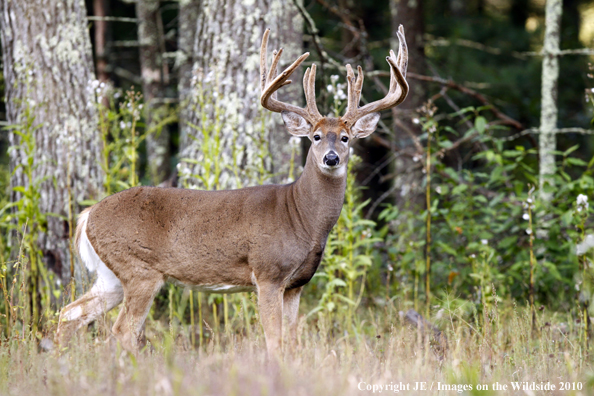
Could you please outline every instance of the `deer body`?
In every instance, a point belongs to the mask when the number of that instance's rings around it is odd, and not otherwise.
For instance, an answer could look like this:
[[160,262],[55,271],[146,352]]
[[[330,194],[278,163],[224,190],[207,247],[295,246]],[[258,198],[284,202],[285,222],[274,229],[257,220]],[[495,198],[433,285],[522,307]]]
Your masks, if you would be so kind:
[[304,88],[307,104],[304,109],[276,100],[276,89],[291,82],[287,79],[309,54],[304,54],[278,76],[276,70],[282,49],[275,53],[271,69],[266,68],[266,47],[269,31],[264,34],[261,52],[261,105],[272,111],[281,113],[288,131],[295,136],[308,137],[312,142],[303,173],[295,182],[287,185],[270,185],[223,191],[201,191],[169,188],[137,187],[110,196],[83,212],[79,218],[76,239],[79,255],[90,271],[97,272],[97,278],[91,290],[61,310],[57,335],[59,344],[66,345],[74,332],[125,300],[112,332],[126,350],[137,351],[143,342],[143,326],[154,297],[166,280],[174,280],[205,291],[228,292],[256,291],[268,352],[274,354],[281,350],[283,316],[287,322],[291,344],[295,346],[299,299],[302,288],[313,276],[321,261],[328,236],[339,217],[345,194],[349,151],[352,140],[368,136],[374,131],[379,120],[379,111],[399,104],[406,97],[408,86],[404,78],[407,60],[402,27],[398,33],[401,45],[397,59],[392,51],[387,59],[391,67],[391,81],[388,95],[382,100],[358,107],[364,75],[359,67],[356,81],[351,67],[347,65],[348,103],[346,114],[342,118],[322,117],[315,104],[315,65],[304,74]]
[[[288,185],[271,185],[224,191],[205,191],[148,187],[136,187],[108,197],[93,207],[89,213],[86,229],[87,238],[103,262],[118,276],[131,272],[130,256],[163,275],[164,279],[170,278],[188,285],[202,286],[206,289],[219,286],[220,291],[254,291],[258,278],[284,284],[287,289],[303,286],[311,279],[320,262],[328,234],[339,216],[343,200],[346,175],[338,180],[327,181],[314,167],[306,165],[304,173],[296,182]],[[326,185],[320,195],[319,185]],[[115,222],[113,212],[118,214]],[[235,289],[226,290],[225,285]]]

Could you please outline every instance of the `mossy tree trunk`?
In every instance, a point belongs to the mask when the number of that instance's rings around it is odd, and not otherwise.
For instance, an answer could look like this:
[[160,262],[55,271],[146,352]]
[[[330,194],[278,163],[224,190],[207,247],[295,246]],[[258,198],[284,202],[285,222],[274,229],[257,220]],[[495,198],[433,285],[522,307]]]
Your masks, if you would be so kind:
[[[40,127],[33,132],[36,144],[33,175],[36,180],[44,180],[40,185],[39,212],[59,215],[50,215],[45,226],[46,230],[39,235],[39,247],[43,252],[46,265],[68,282],[70,274],[70,257],[69,240],[73,217],[79,209],[78,202],[85,199],[101,199],[103,174],[100,164],[100,137],[98,133],[95,92],[90,86],[94,79],[93,64],[84,0],[1,0],[0,5],[2,13],[0,20],[6,96],[7,118],[9,123],[15,125],[24,123],[24,112],[29,109],[34,117],[34,123]],[[15,149],[10,152],[10,164],[13,171],[11,182],[13,187],[26,185],[30,182],[18,164],[23,164],[27,159],[18,136],[12,132],[8,138]],[[71,202],[72,210],[69,218],[69,206]],[[15,194],[14,199],[20,198]]]
[[[182,172],[199,176],[186,178],[198,187],[219,188],[229,188],[274,181],[283,181],[284,177],[269,178],[265,180],[264,174],[286,174],[292,153],[288,143],[290,137],[284,128],[279,114],[271,114],[260,106],[259,65],[259,53],[262,35],[266,27],[271,29],[269,55],[273,48],[284,48],[279,71],[291,63],[302,53],[302,19],[293,3],[277,0],[230,0],[224,1],[202,0],[198,13],[192,57],[192,76],[186,105],[189,111],[182,111],[180,148],[180,159],[188,158],[197,163],[182,161],[180,167]],[[297,104],[301,101],[301,80],[297,72],[292,79],[294,83],[282,89],[278,96],[282,99]],[[209,161],[217,161],[219,178],[213,179],[212,172],[207,169]],[[215,135],[220,139],[216,145],[205,146],[204,130],[214,139]]]

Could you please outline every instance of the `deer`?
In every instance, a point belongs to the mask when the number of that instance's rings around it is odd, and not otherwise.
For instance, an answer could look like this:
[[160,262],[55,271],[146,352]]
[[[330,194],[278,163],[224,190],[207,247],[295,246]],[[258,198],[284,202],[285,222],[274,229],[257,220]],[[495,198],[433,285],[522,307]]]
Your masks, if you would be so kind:
[[264,185],[232,190],[206,191],[177,188],[134,187],[107,197],[81,212],[78,219],[74,243],[81,259],[89,271],[96,273],[96,280],[88,292],[61,310],[55,339],[60,347],[66,346],[77,330],[124,302],[111,331],[124,350],[137,354],[145,344],[144,323],[154,298],[166,281],[175,281],[205,292],[228,293],[253,291],[257,293],[259,314],[264,332],[267,354],[278,356],[282,351],[284,321],[287,327],[284,335],[291,345],[296,345],[299,303],[303,288],[312,278],[321,262],[329,233],[339,218],[345,195],[350,147],[356,139],[365,138],[375,131],[382,111],[399,105],[406,98],[409,88],[405,78],[408,60],[403,26],[397,30],[399,42],[398,58],[391,49],[386,59],[390,67],[390,84],[386,97],[359,107],[364,76],[359,65],[356,80],[352,67],[347,65],[347,104],[345,114],[339,118],[321,115],[317,108],[315,93],[316,64],[304,72],[303,85],[306,104],[303,108],[277,100],[277,89],[293,82],[288,79],[310,54],[305,52],[279,75],[277,69],[283,49],[275,50],[270,67],[267,60],[269,29],[263,34],[260,51],[261,105],[268,110],[280,114],[290,135],[310,138],[311,144],[301,176],[291,183],[283,185]]

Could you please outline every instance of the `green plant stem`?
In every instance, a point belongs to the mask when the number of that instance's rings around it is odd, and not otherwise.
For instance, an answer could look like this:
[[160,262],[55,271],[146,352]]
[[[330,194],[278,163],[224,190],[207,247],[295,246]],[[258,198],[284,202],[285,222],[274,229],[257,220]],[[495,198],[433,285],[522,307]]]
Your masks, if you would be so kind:
[[194,297],[193,290],[189,290],[190,310],[190,338],[192,347],[196,346],[195,345],[195,330],[194,309]]
[[529,297],[531,310],[532,324],[532,330],[535,331],[536,329],[536,316],[534,304],[534,270],[535,260],[533,246],[534,237],[532,221],[531,203],[529,201],[528,205],[529,225],[530,234],[529,238],[530,254],[530,276]]
[[199,331],[199,347],[201,348],[203,344],[203,325],[202,304],[202,294],[200,291],[198,294],[198,311]]
[[427,151],[426,168],[427,181],[426,184],[426,205],[427,209],[426,228],[426,305],[426,315],[429,319],[430,311],[431,293],[430,289],[431,269],[431,260],[430,256],[431,246],[431,135],[432,137],[431,131],[428,131]]

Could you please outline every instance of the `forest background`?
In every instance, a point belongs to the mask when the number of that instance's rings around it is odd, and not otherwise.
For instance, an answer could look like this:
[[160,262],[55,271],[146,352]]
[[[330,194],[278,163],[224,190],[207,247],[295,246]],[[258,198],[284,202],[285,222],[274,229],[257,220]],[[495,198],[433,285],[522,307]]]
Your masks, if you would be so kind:
[[[355,144],[344,210],[330,237],[321,268],[305,290],[301,310],[303,322],[333,334],[377,333],[361,323],[373,315],[434,328],[415,312],[439,326],[444,319],[485,331],[499,305],[510,312],[522,308],[532,331],[552,326],[575,335],[583,358],[589,349],[594,239],[588,199],[594,197],[594,145],[592,140],[594,3],[584,0],[358,1],[196,0],[167,1],[151,0],[29,0],[25,2],[1,0],[2,88],[0,151],[1,280],[0,327],[3,337],[52,337],[59,308],[87,289],[93,280],[76,257],[71,241],[77,213],[108,195],[139,184],[206,189],[240,188],[251,185],[290,182],[300,175],[309,141],[289,138],[278,114],[269,114],[259,105],[258,70],[260,40],[265,28],[272,28],[271,46],[285,48],[281,68],[307,50],[318,67],[318,106],[323,114],[341,114],[346,104],[345,64],[361,65],[365,72],[364,103],[385,95],[389,72],[384,59],[390,48],[397,48],[396,28],[404,24],[409,50],[409,97],[403,105],[383,115],[377,133]],[[187,335],[190,345],[205,346],[220,333],[241,335],[258,321],[254,295],[204,295],[170,284],[161,291],[149,317],[152,324],[162,323]],[[280,93],[286,101],[303,104],[301,84],[293,84]]]

